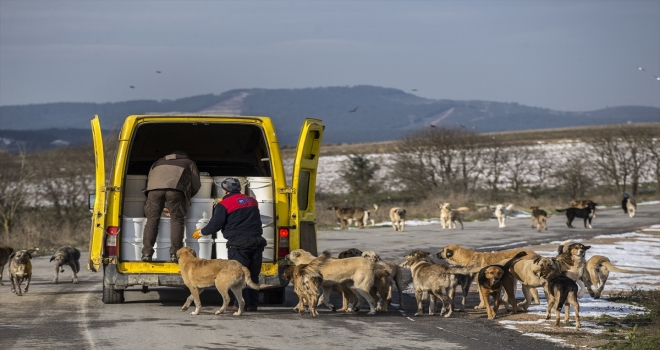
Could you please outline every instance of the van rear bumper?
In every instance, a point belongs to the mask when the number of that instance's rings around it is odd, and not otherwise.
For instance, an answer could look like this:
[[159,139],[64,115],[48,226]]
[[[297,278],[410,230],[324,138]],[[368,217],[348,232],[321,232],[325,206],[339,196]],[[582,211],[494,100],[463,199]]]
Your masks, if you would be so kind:
[[[125,274],[119,273],[115,264],[107,264],[104,269],[104,283],[106,287],[110,287],[115,290],[120,290],[131,286],[138,285],[154,287],[159,286],[182,287],[186,287],[180,274]],[[281,288],[287,286],[289,282],[281,277],[283,272],[288,266],[281,264],[278,268],[278,274],[270,276],[262,275],[259,276],[259,285],[265,285],[264,289],[273,288]]]

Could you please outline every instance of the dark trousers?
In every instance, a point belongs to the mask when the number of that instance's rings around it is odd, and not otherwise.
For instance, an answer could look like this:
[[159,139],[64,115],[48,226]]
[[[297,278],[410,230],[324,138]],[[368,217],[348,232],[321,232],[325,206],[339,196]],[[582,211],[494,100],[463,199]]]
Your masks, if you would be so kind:
[[[185,196],[182,192],[174,190],[152,190],[148,192],[144,210],[147,220],[144,230],[142,255],[152,256],[154,252],[153,247],[157,238],[160,219],[163,210],[166,205],[170,212],[170,217],[171,235],[170,239],[171,243],[169,252],[174,255],[179,249],[183,247],[184,229],[184,218],[187,213],[187,202]],[[161,256],[159,260],[163,260]]]
[[[228,260],[236,260],[249,269],[251,280],[255,283],[259,284],[259,278],[262,262],[262,257],[264,249],[262,246],[254,249],[244,249],[228,248]],[[242,292],[246,307],[254,307],[258,306],[259,295],[259,291],[246,287]]]

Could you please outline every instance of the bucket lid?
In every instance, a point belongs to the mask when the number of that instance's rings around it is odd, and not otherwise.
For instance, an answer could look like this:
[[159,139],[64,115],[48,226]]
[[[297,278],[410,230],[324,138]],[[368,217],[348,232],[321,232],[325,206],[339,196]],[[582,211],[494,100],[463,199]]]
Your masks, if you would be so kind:
[[123,221],[134,222],[146,222],[147,218],[145,217],[128,217],[124,216],[123,219]]

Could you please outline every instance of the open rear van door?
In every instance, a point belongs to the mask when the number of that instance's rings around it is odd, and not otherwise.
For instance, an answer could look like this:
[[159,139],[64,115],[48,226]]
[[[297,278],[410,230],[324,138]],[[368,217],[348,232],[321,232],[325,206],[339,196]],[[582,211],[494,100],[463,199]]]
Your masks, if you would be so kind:
[[103,243],[105,228],[105,217],[106,213],[105,171],[103,139],[102,137],[99,119],[96,114],[91,121],[91,125],[95,157],[95,193],[91,225],[89,254],[88,269],[94,272],[98,271],[102,261]]
[[319,158],[322,139],[324,131],[324,126],[321,120],[315,119],[306,119],[301,129],[295,156],[293,168],[292,183],[292,191],[290,203],[290,221],[293,227],[295,227],[300,239],[300,248],[317,255],[316,215],[315,196],[315,192],[318,162]]

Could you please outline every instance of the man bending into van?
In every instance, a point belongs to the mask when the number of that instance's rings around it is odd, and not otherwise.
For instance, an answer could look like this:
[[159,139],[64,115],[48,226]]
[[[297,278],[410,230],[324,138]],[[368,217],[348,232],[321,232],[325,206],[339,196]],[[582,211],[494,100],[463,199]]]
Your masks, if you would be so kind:
[[[235,178],[226,178],[220,183],[224,195],[220,203],[216,206],[213,216],[205,227],[194,232],[193,238],[198,239],[205,235],[210,235],[221,230],[223,236],[227,241],[226,246],[228,250],[228,259],[237,261],[250,270],[252,281],[258,284],[258,279],[261,268],[264,248],[267,243],[263,236],[262,224],[257,199],[240,193],[241,188],[239,180]],[[245,311],[257,311],[259,291],[251,289],[244,289],[242,293],[245,301]],[[238,311],[235,305],[226,309],[230,311]]]
[[190,202],[190,198],[197,194],[201,187],[200,175],[195,162],[189,159],[186,153],[181,151],[176,151],[160,159],[153,164],[148,175],[147,187],[146,191],[147,195],[144,210],[147,221],[145,225],[141,261],[151,261],[154,251],[153,247],[157,237],[161,214],[166,206],[169,212],[171,230],[170,261],[177,262],[176,255],[177,250],[183,247],[184,229],[184,220]]

